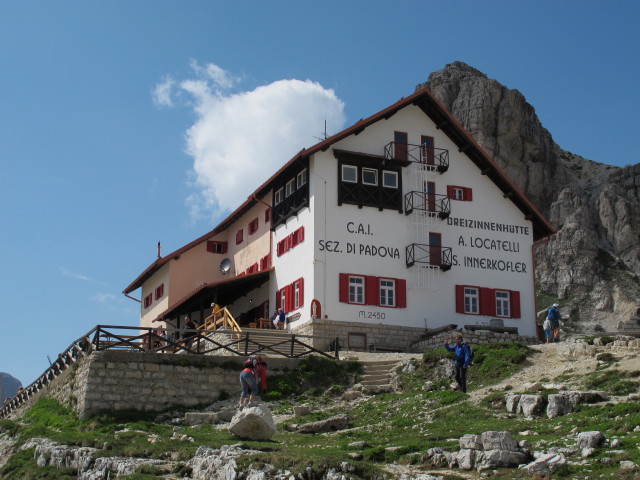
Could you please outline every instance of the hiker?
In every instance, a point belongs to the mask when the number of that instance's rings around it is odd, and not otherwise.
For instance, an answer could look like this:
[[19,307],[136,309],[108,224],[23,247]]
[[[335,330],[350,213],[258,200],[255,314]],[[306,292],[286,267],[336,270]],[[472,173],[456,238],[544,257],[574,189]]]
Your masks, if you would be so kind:
[[470,348],[463,342],[463,338],[461,334],[457,334],[455,338],[456,344],[453,346],[449,346],[449,341],[445,340],[444,345],[447,350],[454,353],[454,360],[455,378],[460,390],[464,393],[466,393],[466,372],[470,362]]
[[257,382],[261,392],[266,392],[267,388],[266,371],[267,363],[263,360],[262,356],[258,355],[255,360],[254,365],[254,369],[256,373]]
[[240,374],[239,378],[242,389],[238,408],[249,407],[253,406],[255,398],[258,392],[258,388],[255,375],[253,361],[249,359],[243,362],[243,369]]
[[543,325],[543,327],[546,340],[546,344],[551,342],[551,337],[552,327],[550,319],[548,317],[544,320]]
[[549,319],[551,324],[551,342],[559,342],[560,328],[560,314],[558,309],[559,305],[555,302],[548,310],[547,315],[547,319]]
[[[186,348],[191,348],[195,337],[198,334],[194,332],[184,332],[183,337],[185,341]],[[189,316],[185,316],[184,320],[185,320],[184,330],[196,330],[197,326],[194,323]]]

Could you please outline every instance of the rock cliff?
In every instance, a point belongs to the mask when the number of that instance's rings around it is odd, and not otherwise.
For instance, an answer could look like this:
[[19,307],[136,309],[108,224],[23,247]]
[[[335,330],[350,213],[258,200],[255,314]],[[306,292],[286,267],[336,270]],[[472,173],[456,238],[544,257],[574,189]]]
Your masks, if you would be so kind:
[[[569,318],[568,327],[583,332],[598,330],[615,331],[617,322],[628,320],[640,302],[640,163],[622,168],[586,159],[561,149],[542,125],[533,108],[519,91],[507,88],[483,73],[461,62],[455,62],[431,74],[426,83],[418,85],[416,89],[429,88],[557,229],[557,233],[536,248],[538,292],[541,299],[552,297],[563,300],[563,315]],[[549,305],[538,303],[539,310]]]

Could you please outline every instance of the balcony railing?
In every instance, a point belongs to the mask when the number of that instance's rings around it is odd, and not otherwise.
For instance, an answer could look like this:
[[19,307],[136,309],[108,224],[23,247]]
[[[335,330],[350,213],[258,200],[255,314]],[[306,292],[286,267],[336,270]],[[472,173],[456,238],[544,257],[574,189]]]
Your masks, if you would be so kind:
[[417,263],[423,265],[440,269],[446,271],[450,269],[452,265],[452,249],[449,247],[435,246],[424,244],[413,243],[406,247],[406,264],[409,269]]
[[386,159],[391,160],[408,161],[422,164],[424,170],[431,170],[440,173],[446,172],[449,167],[449,151],[445,149],[435,148],[424,145],[418,145],[394,142],[389,142],[384,149],[384,155]]
[[411,213],[414,209],[426,212],[435,216],[437,215],[440,219],[445,219],[451,214],[451,205],[450,198],[446,195],[426,193],[427,192],[412,191],[405,194],[405,203],[404,208],[407,215]]

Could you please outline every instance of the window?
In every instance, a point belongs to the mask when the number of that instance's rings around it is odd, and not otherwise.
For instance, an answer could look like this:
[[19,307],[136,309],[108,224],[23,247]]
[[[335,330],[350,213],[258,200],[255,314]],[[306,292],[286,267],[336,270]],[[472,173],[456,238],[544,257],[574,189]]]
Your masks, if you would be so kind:
[[364,278],[360,277],[349,277],[349,303],[364,304]]
[[464,292],[464,313],[471,314],[479,314],[479,292],[477,288],[473,288],[465,287]]
[[255,233],[258,229],[258,218],[256,217],[249,223],[248,230],[249,235],[251,235]]
[[300,296],[301,292],[301,280],[299,280],[293,283],[293,305],[294,309],[298,309],[299,308],[301,304],[301,300]]
[[286,197],[288,197],[292,195],[295,191],[295,179],[290,179],[286,184]]
[[268,254],[260,259],[260,270],[264,270],[269,268],[270,266],[270,255]]
[[162,284],[156,288],[155,291],[155,299],[157,300],[163,296],[164,292],[164,284]]
[[153,294],[149,293],[144,299],[144,307],[145,309],[150,307],[152,303],[153,299]]
[[374,169],[366,168],[362,168],[362,184],[367,185],[378,186],[378,171]]
[[357,167],[352,165],[342,165],[342,181],[345,182],[353,183],[357,183]]
[[281,188],[277,190],[276,190],[274,194],[274,205],[277,205],[281,203],[284,199],[284,190],[285,189]]
[[271,208],[267,208],[267,209],[265,212],[265,224],[269,224],[269,223],[271,219]]
[[247,267],[246,274],[250,274],[255,273],[258,271],[258,263],[255,263],[248,268]]
[[277,291],[276,292],[276,308],[281,308],[286,312],[288,312],[299,308],[303,306],[304,296],[304,282],[303,278],[299,278],[299,279]]
[[380,306],[386,306],[391,307],[395,306],[395,284],[394,280],[386,279],[380,279]]
[[236,234],[236,245],[242,243],[243,239],[243,229],[240,229]]
[[503,291],[496,291],[496,298],[495,296],[496,304],[496,316],[503,317],[510,317],[510,297],[509,292]]
[[276,248],[278,257],[282,255],[292,248],[296,246],[304,240],[304,225],[277,243],[277,247]]
[[395,308],[406,308],[407,303],[406,298],[406,279],[386,278],[374,276],[366,276],[342,273],[339,276],[339,301],[344,303]]
[[300,172],[297,175],[296,179],[296,183],[297,189],[299,189],[304,185],[307,183],[308,177],[308,173],[307,169],[305,169]]
[[490,288],[471,286],[456,285],[456,312],[464,314],[492,316],[496,316],[504,318],[521,318],[520,297],[520,292],[503,289],[499,290]]
[[449,185],[447,188],[447,196],[453,200],[462,201],[472,201],[472,189],[467,187],[453,186]]
[[386,170],[382,172],[382,177],[383,187],[388,188],[393,188],[398,189],[398,172],[386,171]]
[[221,254],[223,254],[227,252],[227,242],[213,241],[208,241],[207,244],[207,252]]

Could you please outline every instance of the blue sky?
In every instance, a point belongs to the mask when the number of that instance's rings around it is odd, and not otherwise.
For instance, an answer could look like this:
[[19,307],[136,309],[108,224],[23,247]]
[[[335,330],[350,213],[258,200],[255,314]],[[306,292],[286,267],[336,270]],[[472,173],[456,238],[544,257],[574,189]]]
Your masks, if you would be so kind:
[[640,13],[639,2],[627,1],[369,1],[170,1],[164,0],[108,1],[0,1],[0,246],[4,255],[0,289],[3,299],[0,369],[28,384],[44,371],[52,357],[97,324],[136,325],[140,306],[120,293],[155,259],[158,240],[165,255],[208,231],[273,171],[298,151],[315,143],[327,122],[329,135],[409,94],[434,71],[454,61],[462,60],[508,87],[522,91],[560,147],[598,162],[621,166],[639,161],[631,141],[638,131],[640,34],[635,23]]

